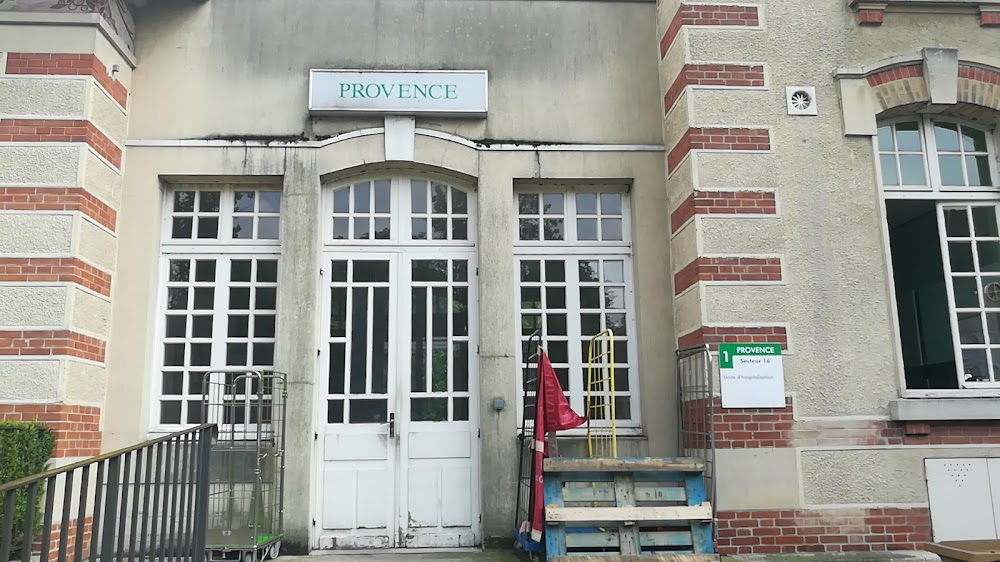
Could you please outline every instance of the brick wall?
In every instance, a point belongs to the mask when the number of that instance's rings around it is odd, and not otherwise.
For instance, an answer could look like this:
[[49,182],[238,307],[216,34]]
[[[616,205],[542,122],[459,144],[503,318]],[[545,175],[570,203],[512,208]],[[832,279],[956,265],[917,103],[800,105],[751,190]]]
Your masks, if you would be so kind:
[[737,64],[688,64],[683,67],[664,97],[664,113],[668,114],[687,86],[692,85],[734,88],[763,87],[765,82],[763,65]]
[[88,75],[93,77],[110,95],[122,108],[126,107],[128,99],[127,89],[117,80],[113,78],[104,64],[94,54],[61,54],[39,53],[8,53],[6,70],[8,74],[20,75],[24,74],[35,75]]
[[113,232],[116,228],[117,213],[113,208],[82,188],[76,187],[62,188],[0,187],[0,210],[29,211],[79,211]]
[[884,11],[875,9],[862,9],[857,12],[858,23],[862,25],[875,26],[880,26],[884,21]]
[[920,65],[911,65],[896,67],[875,73],[867,77],[868,84],[873,87],[886,83],[901,79],[923,77],[922,68]]
[[786,554],[820,552],[884,551],[889,550],[917,550],[932,539],[928,508],[867,508],[869,509],[725,511],[717,514],[718,535],[717,550],[721,555],[746,554]]
[[56,441],[53,457],[88,457],[100,454],[101,440],[100,418],[101,412],[97,407],[60,404],[0,404],[0,420],[9,421],[37,421],[42,422],[54,431]]
[[739,6],[708,4],[681,4],[679,7],[660,42],[660,50],[661,58],[666,55],[682,27],[694,25],[705,26],[754,27],[759,26],[759,9],[755,6]]
[[780,343],[783,348],[787,348],[787,336],[785,327],[758,326],[754,327],[735,327],[714,326],[710,327],[703,327],[681,336],[678,340],[678,348],[684,348],[693,347],[698,345],[707,344],[713,349],[717,349],[719,343]]
[[678,143],[673,147],[668,155],[668,171],[672,172],[691,150],[701,150],[770,151],[770,143],[769,130],[754,128],[707,128],[693,127],[688,129]]
[[15,330],[11,331],[0,331],[0,355],[15,356],[71,356],[103,363],[105,358],[105,342],[92,337],[67,330]]
[[986,27],[993,27],[1000,26],[1000,12],[980,11],[980,25]]
[[756,215],[777,213],[777,205],[775,192],[747,191],[695,191],[684,200],[671,214],[671,229],[674,234],[689,220],[696,215],[703,214],[751,214]]
[[118,169],[121,165],[122,150],[92,123],[84,120],[20,119],[0,119],[0,142],[85,142]]
[[0,257],[0,282],[69,282],[85,287],[105,296],[110,296],[111,286],[111,275],[77,258],[8,258]]
[[679,294],[699,281],[751,281],[781,281],[781,267],[780,258],[715,257],[699,257],[676,274],[674,279],[675,295]]
[[[67,526],[65,534],[60,523],[55,523],[51,526],[50,537],[47,550],[48,554],[48,560],[58,560],[60,542],[64,533],[65,535],[67,551],[66,562],[76,562],[75,552],[78,540],[82,541],[80,562],[89,558],[89,550],[91,546],[93,526],[93,520],[91,516],[86,517],[81,530],[77,524],[77,513],[74,509],[71,515],[72,519]],[[33,544],[32,550],[36,555],[44,550],[41,543],[42,537],[37,536]]]
[[[1000,86],[1000,73],[993,70],[964,65],[959,65],[959,78],[963,78]],[[995,13],[998,17],[1000,20],[1000,13]]]

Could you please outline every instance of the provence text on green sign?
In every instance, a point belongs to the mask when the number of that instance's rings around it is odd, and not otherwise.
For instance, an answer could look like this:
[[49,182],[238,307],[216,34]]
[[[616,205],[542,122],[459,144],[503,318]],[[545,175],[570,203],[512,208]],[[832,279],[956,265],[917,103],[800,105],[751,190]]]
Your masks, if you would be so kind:
[[772,343],[741,343],[737,344],[719,344],[720,367],[724,369],[733,368],[733,357],[738,356],[761,355],[781,355],[782,349],[780,344]]

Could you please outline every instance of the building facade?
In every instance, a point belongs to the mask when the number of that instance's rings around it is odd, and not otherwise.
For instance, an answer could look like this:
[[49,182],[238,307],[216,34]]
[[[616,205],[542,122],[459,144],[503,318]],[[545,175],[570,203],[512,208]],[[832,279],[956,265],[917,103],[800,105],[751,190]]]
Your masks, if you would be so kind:
[[[288,374],[286,544],[297,550],[480,545],[512,535],[524,343],[539,330],[573,408],[584,412],[588,340],[606,328],[615,332],[617,426],[622,454],[665,456],[680,454],[677,350],[731,343],[770,343],[782,346],[784,408],[725,408],[718,394],[698,407],[713,438],[719,552],[733,554],[916,549],[955,532],[950,512],[928,495],[929,459],[950,459],[984,479],[1000,448],[1000,236],[996,128],[1000,113],[999,2],[995,0],[678,1],[578,0],[327,0],[248,1],[0,0],[0,417],[44,420],[58,431],[58,462],[97,454],[201,422],[202,377],[212,370],[258,367]],[[481,79],[481,107],[461,114],[448,107],[476,86]],[[996,526],[988,519],[962,523],[966,532],[996,538]],[[354,84],[319,79],[325,70],[358,70]],[[564,435],[563,454],[584,454],[581,432]],[[968,499],[992,515],[992,499],[971,485]],[[440,110],[414,111],[417,97]]]

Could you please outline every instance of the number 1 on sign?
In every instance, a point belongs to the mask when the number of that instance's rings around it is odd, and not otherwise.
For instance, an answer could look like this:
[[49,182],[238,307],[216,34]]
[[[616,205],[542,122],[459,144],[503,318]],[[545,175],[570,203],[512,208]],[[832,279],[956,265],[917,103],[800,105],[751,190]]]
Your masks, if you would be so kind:
[[723,355],[723,361],[728,363],[729,361],[729,352],[727,351],[722,351]]

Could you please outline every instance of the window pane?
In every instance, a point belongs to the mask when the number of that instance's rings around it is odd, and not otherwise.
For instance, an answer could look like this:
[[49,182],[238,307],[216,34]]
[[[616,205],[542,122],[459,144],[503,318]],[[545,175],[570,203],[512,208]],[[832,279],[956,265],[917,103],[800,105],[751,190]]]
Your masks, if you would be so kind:
[[[969,225],[967,212],[964,207],[959,209],[944,209],[946,232],[947,237],[970,237]],[[977,229],[979,229],[979,222],[980,218],[976,216],[976,211],[974,208],[973,214]]]
[[169,265],[169,281],[174,282],[185,282],[189,280],[190,272],[190,261],[186,260],[170,260]]
[[270,287],[256,288],[256,294],[255,309],[260,310],[274,310],[276,307],[276,288]]
[[181,424],[181,401],[161,401],[160,423],[165,424]]
[[563,336],[568,335],[567,328],[567,318],[566,314],[546,314],[546,334],[552,336]]
[[258,282],[277,282],[277,260],[257,260],[257,273],[256,277]]
[[448,281],[448,260],[413,260],[411,267],[412,280],[421,282]]
[[969,381],[990,381],[986,356],[986,350],[982,349],[962,349],[962,357],[964,369],[965,379]]
[[979,261],[979,270],[985,272],[995,272],[1000,271],[1000,243],[992,241],[978,241],[976,245]]
[[452,280],[458,282],[466,282],[468,279],[468,264],[467,260],[454,260],[452,266]]
[[520,194],[518,198],[518,206],[520,214],[539,214],[539,194]]
[[541,282],[541,269],[539,261],[522,261],[520,265],[520,280],[523,282]]
[[193,218],[189,217],[174,217],[172,223],[172,232],[171,237],[177,239],[188,239],[192,237],[193,227]]
[[[984,276],[981,281],[983,287],[982,291],[985,308],[995,309],[1000,307],[1000,277],[996,276]],[[1000,344],[1000,338],[995,343]]]
[[410,369],[411,383],[411,392],[426,392],[426,377],[427,313],[426,309],[427,287],[413,287],[412,292],[411,331],[411,365]]
[[255,315],[254,320],[254,338],[260,338],[273,339],[275,336],[275,315]]
[[365,240],[370,238],[370,219],[366,217],[364,218],[355,218],[354,223],[354,239]]
[[594,336],[602,331],[601,322],[601,315],[596,313],[580,314],[582,336]]
[[448,421],[448,398],[411,398],[411,421]]
[[880,155],[880,163],[883,185],[894,186],[899,185],[898,174],[896,167],[896,157],[893,155]]
[[601,213],[605,215],[619,215],[622,213],[621,194],[601,194],[600,199],[601,209]]
[[974,265],[972,255],[971,243],[965,242],[950,242],[948,246],[949,248],[951,270],[954,272],[970,272],[974,271]]
[[238,239],[249,239],[253,238],[253,217],[234,217],[233,222],[232,237]]
[[468,335],[468,289],[464,287],[453,287],[452,318],[453,327],[452,334],[458,336],[464,336]]
[[375,219],[375,239],[390,239],[391,235],[390,228],[390,223],[391,219],[387,217],[379,217]]
[[521,316],[521,323],[522,335],[528,336],[532,334],[537,330],[540,329],[541,315],[533,315],[527,314]]
[[577,240],[598,240],[597,227],[597,219],[577,219]]
[[277,240],[279,237],[279,217],[260,217],[258,223],[258,234],[256,238],[266,240]]
[[619,287],[607,287],[604,289],[605,295],[605,309],[625,309],[624,298],[624,289]]
[[899,151],[914,152],[921,151],[922,144],[920,139],[919,130],[919,123],[915,121],[903,122],[895,124],[897,147]]
[[453,342],[453,371],[452,375],[453,385],[453,391],[460,392],[464,392],[469,390],[469,354],[468,352],[469,346],[468,342]]
[[370,202],[371,198],[369,182],[363,182],[354,185],[354,213],[370,213]]
[[596,287],[580,287],[580,307],[586,309],[601,309],[601,298],[600,289]]
[[234,212],[253,212],[255,208],[255,192],[236,192],[234,204]]
[[181,315],[166,316],[166,324],[165,337],[170,338],[182,338],[186,337],[187,316]]
[[[349,387],[352,394],[366,394],[366,389],[368,365],[367,359],[368,349],[367,335],[368,331],[368,288],[362,287],[355,287],[352,292],[352,321],[350,377]],[[352,421],[354,416],[353,409],[354,401],[352,404]]]
[[353,280],[356,282],[389,282],[389,262],[381,260],[374,261],[362,260],[358,260],[354,262],[354,269]]
[[902,185],[913,185],[922,186],[927,184],[924,169],[924,160],[923,156],[915,155],[901,155],[899,159],[902,176]]
[[889,126],[884,126],[878,128],[878,147],[880,151],[892,151],[894,147],[892,135],[892,128]]
[[624,282],[624,265],[622,261],[604,261],[604,282],[619,283]]
[[535,218],[526,219],[526,218],[519,219],[519,240],[539,240],[539,219]]
[[467,240],[468,236],[468,228],[466,219],[452,219],[452,240]]
[[387,180],[378,180],[374,182],[375,194],[375,213],[390,213],[390,182]]
[[951,123],[935,123],[934,127],[936,144],[939,151],[956,152],[960,150],[959,144],[958,125]]
[[258,194],[259,198],[258,202],[259,208],[259,212],[264,213],[276,213],[280,212],[281,192],[273,191],[266,192],[261,192]]
[[458,398],[453,398],[453,415],[452,419],[455,421],[469,421],[469,399],[464,397]]
[[195,191],[178,191],[174,193],[174,200],[173,211],[185,213],[188,212],[194,212]]
[[622,240],[623,236],[622,229],[622,219],[601,219],[601,240],[616,241]]
[[961,126],[962,138],[964,150],[970,152],[987,152],[986,132],[967,126]]
[[423,218],[416,218],[411,220],[411,239],[418,240],[423,240],[427,239],[427,219]]
[[958,328],[960,337],[961,344],[981,344],[985,343],[984,339],[981,316],[977,311],[976,313],[957,313]]
[[563,287],[548,287],[545,289],[546,301],[545,305],[546,309],[566,309],[566,289]]
[[387,393],[389,346],[389,287],[381,287],[374,289],[373,301],[372,358],[372,392],[378,394]]
[[200,217],[198,221],[198,232],[197,237],[200,239],[213,239],[218,237],[218,231],[219,219],[216,217]]
[[961,186],[965,184],[962,168],[962,157],[957,155],[939,155],[939,161],[942,184],[946,186]]
[[328,400],[328,414],[327,423],[343,423],[344,419],[344,400]]
[[335,260],[331,262],[331,280],[335,282],[347,282],[347,261],[343,260]]
[[521,287],[521,309],[541,309],[541,288],[537,287]]
[[545,260],[545,279],[547,283],[558,282],[565,282],[565,262],[561,260]]
[[576,195],[576,210],[577,214],[590,214],[592,215],[597,214],[597,204],[598,199],[596,194],[586,193],[581,193]]
[[333,221],[333,239],[343,240],[349,238],[349,219],[345,218],[335,218]]
[[453,214],[458,214],[463,215],[468,213],[468,198],[465,192],[456,188],[451,189],[452,200],[451,205]]
[[544,214],[551,214],[560,215],[564,213],[564,195],[560,193],[549,193],[543,195],[542,203],[543,209],[542,208]]
[[544,236],[545,240],[564,240],[564,219],[559,219],[544,219],[543,223],[544,227]]
[[207,316],[192,316],[192,338],[208,338],[212,337],[213,317],[205,315]]
[[229,310],[246,310],[250,308],[250,287],[230,287],[229,304]]
[[421,214],[427,214],[427,184],[425,181],[413,180],[411,182],[411,209],[412,213]]
[[[983,237],[994,237],[998,236],[998,227],[995,207],[972,207],[972,213],[976,236]],[[969,235],[966,232],[965,236]]]
[[956,308],[979,308],[978,289],[975,277],[955,277],[953,281]]
[[448,237],[448,219],[444,218],[433,218],[431,221],[432,239],[439,240],[446,240]]
[[599,282],[598,267],[598,261],[581,261],[579,264],[579,280],[582,282]]
[[212,309],[214,304],[214,297],[215,289],[210,287],[198,287],[194,289],[194,298],[193,309],[200,310]]
[[345,214],[350,212],[350,187],[345,187],[334,191],[334,213],[341,213]]
[[188,288],[170,288],[168,291],[168,295],[167,306],[168,310],[187,310],[188,292]]
[[366,400],[352,399],[350,403],[349,423],[353,424],[370,423],[385,423],[387,420],[387,399]]
[[[987,330],[990,343],[996,344],[1000,343],[1000,313],[987,313],[986,316],[987,326]],[[990,299],[986,306],[996,307],[998,303]]]
[[610,313],[605,314],[606,326],[607,329],[611,329],[615,336],[623,336],[627,335],[626,322],[626,314],[622,313]]
[[448,210],[447,198],[448,190],[447,186],[437,183],[432,183],[432,212],[436,214],[447,214]]
[[966,156],[966,167],[970,186],[987,186],[991,185],[991,181],[988,156]]

